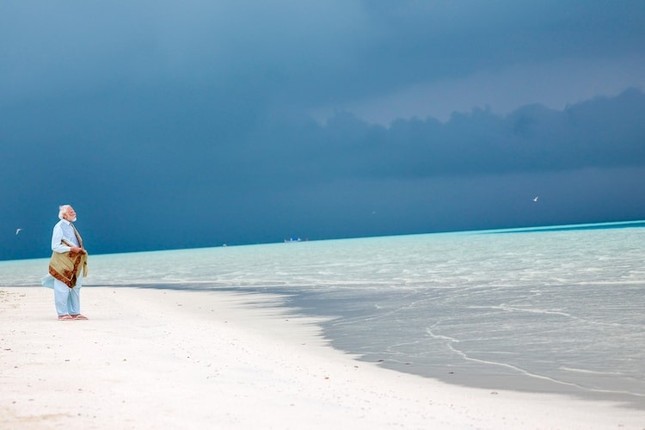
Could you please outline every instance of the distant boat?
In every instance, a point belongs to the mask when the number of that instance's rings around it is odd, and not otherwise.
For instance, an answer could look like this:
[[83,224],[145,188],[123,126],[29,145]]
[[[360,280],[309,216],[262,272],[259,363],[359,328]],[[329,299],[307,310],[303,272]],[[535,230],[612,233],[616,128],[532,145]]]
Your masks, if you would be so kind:
[[299,238],[293,238],[285,239],[284,242],[287,243],[294,243],[301,242],[302,240],[302,239],[298,237]]

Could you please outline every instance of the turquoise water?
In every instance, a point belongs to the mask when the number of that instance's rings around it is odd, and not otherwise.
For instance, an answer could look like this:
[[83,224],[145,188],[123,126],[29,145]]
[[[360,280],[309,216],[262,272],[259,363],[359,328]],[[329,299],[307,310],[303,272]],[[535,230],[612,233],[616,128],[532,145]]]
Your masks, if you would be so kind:
[[[634,407],[645,407],[645,222],[627,224],[506,231],[439,234],[217,248],[99,256],[93,256],[87,285],[135,286],[160,288],[218,289],[279,294],[296,313],[328,317],[322,326],[333,346],[394,369],[432,377],[453,383],[496,389],[504,388],[561,393],[623,401]],[[46,259],[0,263],[1,285],[34,285],[45,270]]]

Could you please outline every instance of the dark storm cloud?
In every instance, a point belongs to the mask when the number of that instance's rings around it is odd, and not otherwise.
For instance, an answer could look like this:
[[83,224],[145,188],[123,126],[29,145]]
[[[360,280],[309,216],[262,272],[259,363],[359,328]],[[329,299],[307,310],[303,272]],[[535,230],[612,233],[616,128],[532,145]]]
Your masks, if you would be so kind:
[[2,5],[0,51],[6,60],[3,75],[11,78],[11,82],[4,81],[3,90],[15,96],[35,91],[59,92],[96,90],[114,84],[130,83],[140,85],[198,88],[203,91],[226,90],[237,96],[250,97],[257,101],[269,96],[278,98],[306,88],[313,89],[326,74],[333,75],[344,69],[360,40],[350,34],[364,34],[356,5],[339,2],[219,2],[191,1],[179,3],[167,1],[104,3],[71,2],[36,5],[32,2],[9,2]]
[[480,69],[562,58],[613,57],[642,54],[645,8],[641,1],[626,1],[610,5],[599,1],[491,2],[469,1],[394,2],[376,1],[276,1],[266,2],[234,1],[212,2],[194,0],[180,3],[168,1],[94,2],[47,2],[11,1],[0,4],[0,50],[3,60],[0,71],[2,91],[19,98],[26,94],[94,90],[114,84],[131,83],[138,85],[187,86],[206,91],[226,90],[235,96],[307,107],[378,94],[418,82],[470,74]]
[[[2,128],[3,153],[1,193],[12,204],[12,210],[1,215],[6,234],[15,231],[14,224],[39,225],[40,247],[45,249],[49,226],[43,221],[53,217],[57,203],[74,202],[82,215],[94,223],[89,237],[100,252],[269,241],[297,235],[317,238],[448,229],[593,219],[600,199],[615,210],[615,220],[643,215],[645,207],[633,196],[643,194],[645,183],[645,95],[634,89],[614,98],[600,98],[557,111],[529,105],[504,118],[485,111],[457,114],[446,124],[433,120],[399,120],[389,128],[370,125],[349,114],[339,114],[323,126],[304,116],[277,117],[256,113],[241,117],[236,113],[218,112],[211,102],[194,96],[187,112],[184,104],[161,103],[157,97],[130,99],[127,91],[107,94],[102,102],[42,112],[40,105],[1,113],[9,122]],[[595,172],[581,174],[589,185],[600,178],[608,192],[597,198],[597,187],[576,191],[581,206],[576,213],[545,213],[536,219],[528,206],[516,211],[517,200],[529,202],[533,193],[558,194],[569,185],[556,183],[556,176],[575,182],[568,172]],[[11,248],[3,250],[7,256],[24,255]],[[503,194],[505,179],[516,184]],[[562,199],[560,209],[569,207],[572,198]],[[38,127],[31,127],[28,119],[40,118]],[[487,192],[482,183],[494,184]],[[30,237],[27,228],[21,240]]]
[[641,120],[645,114],[645,95],[638,90],[629,90],[614,98],[599,98],[568,107],[563,111],[548,109],[538,105],[526,106],[507,116],[500,116],[484,110],[475,110],[468,114],[455,114],[446,124],[432,119],[397,120],[388,128],[369,124],[348,113],[339,113],[323,127],[306,119],[288,122],[264,121],[256,123],[257,128],[236,142],[235,150],[229,151],[236,159],[234,165],[246,174],[265,176],[271,185],[282,179],[287,184],[297,181],[325,181],[342,178],[416,178],[483,175],[525,172],[551,172],[584,168],[645,167],[645,127]]
[[[529,5],[508,1],[487,2],[271,1],[193,1],[63,2],[9,1],[0,2],[0,191],[5,207],[0,213],[1,259],[46,256],[58,204],[73,203],[93,253],[274,241],[294,235],[316,238],[421,232],[465,228],[643,217],[645,207],[630,195],[645,192],[642,120],[645,111],[642,92],[632,90],[617,97],[596,99],[557,111],[531,105],[504,117],[482,109],[454,115],[446,124],[428,119],[400,119],[387,128],[366,123],[349,112],[340,112],[323,125],[308,116],[309,109],[384,94],[415,83],[468,75],[482,69],[564,58],[607,58],[639,55],[642,49],[644,13],[642,2],[544,2]],[[527,203],[536,192],[552,194],[548,211],[538,212]],[[596,198],[582,183],[604,190]],[[601,201],[615,211],[599,211]]]

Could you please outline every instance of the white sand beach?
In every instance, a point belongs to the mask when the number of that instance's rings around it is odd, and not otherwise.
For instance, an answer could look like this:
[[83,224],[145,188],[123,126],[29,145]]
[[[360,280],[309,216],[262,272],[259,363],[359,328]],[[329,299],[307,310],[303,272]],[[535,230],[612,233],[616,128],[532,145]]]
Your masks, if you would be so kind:
[[561,396],[475,389],[449,385],[429,379],[381,368],[374,364],[361,362],[326,345],[314,321],[287,315],[275,308],[255,306],[248,302],[262,297],[218,292],[199,292],[126,288],[85,287],[82,292],[83,310],[90,321],[59,321],[55,318],[52,291],[39,287],[0,288],[0,429],[388,429],[645,429],[645,411],[624,408],[608,403],[587,401]]

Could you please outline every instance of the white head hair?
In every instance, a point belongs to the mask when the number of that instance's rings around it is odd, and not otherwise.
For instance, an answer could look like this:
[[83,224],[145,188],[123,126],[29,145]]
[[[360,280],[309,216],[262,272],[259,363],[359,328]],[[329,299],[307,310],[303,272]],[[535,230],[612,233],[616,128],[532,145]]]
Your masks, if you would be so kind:
[[61,221],[64,217],[64,216],[68,209],[69,208],[72,206],[68,204],[66,204],[64,205],[59,206],[59,212],[58,216]]

